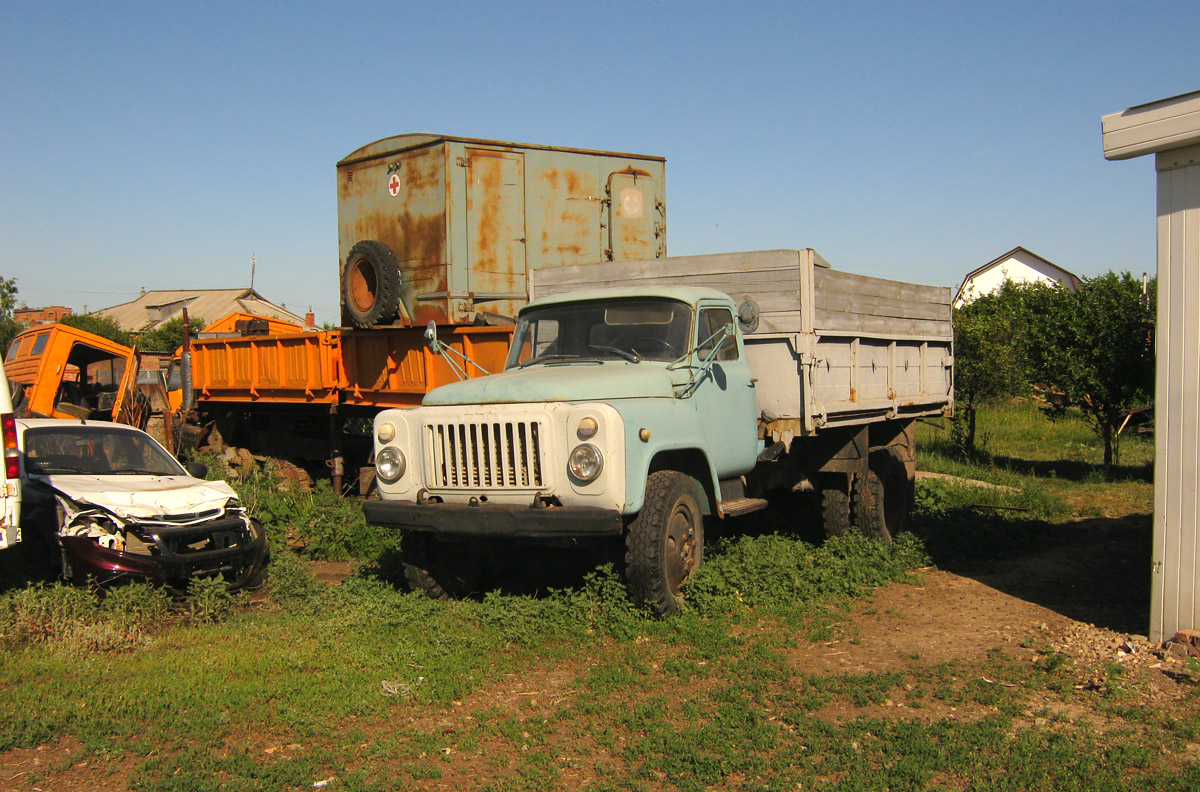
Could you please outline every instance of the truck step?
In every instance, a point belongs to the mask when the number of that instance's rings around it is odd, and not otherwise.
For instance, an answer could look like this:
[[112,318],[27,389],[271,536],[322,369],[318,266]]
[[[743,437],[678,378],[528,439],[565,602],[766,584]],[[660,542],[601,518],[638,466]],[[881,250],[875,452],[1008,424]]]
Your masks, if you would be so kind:
[[763,499],[743,497],[736,499],[724,501],[721,505],[723,511],[726,516],[738,516],[761,510],[767,507],[768,501]]

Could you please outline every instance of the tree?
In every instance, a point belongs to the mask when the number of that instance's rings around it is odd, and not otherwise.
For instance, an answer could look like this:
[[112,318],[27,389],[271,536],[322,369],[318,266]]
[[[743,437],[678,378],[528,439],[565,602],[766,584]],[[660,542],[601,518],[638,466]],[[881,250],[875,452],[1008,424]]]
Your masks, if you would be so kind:
[[16,307],[16,297],[18,290],[15,277],[6,279],[0,276],[0,320],[11,320],[13,311]]
[[1153,331],[1156,311],[1153,287],[1144,295],[1141,282],[1128,273],[1110,273],[1085,281],[1077,292],[1041,285],[1028,287],[1028,303],[1031,307],[1031,363],[1048,404],[1047,411],[1053,418],[1074,407],[1082,411],[1104,443],[1104,466],[1110,469],[1119,452],[1117,431],[1132,408],[1152,399],[1155,367]]
[[94,334],[123,345],[131,345],[130,334],[122,329],[113,319],[95,314],[83,314],[81,315],[72,315],[62,318],[59,323]]
[[968,453],[975,451],[977,411],[980,405],[990,400],[1027,393],[1030,389],[1030,375],[1027,350],[1028,334],[1025,330],[1028,324],[1025,295],[1020,286],[1007,281],[998,292],[984,295],[954,311],[956,414],[952,429],[957,444]]
[[16,297],[18,290],[15,278],[6,278],[0,277],[0,356],[5,356],[14,337],[24,330],[24,326],[12,318],[12,313],[16,306]]
[[[183,318],[179,316],[171,319],[159,326],[138,336],[137,341],[140,350],[156,352],[172,352],[183,344]],[[202,318],[190,316],[189,325],[193,331],[206,326],[206,322]]]

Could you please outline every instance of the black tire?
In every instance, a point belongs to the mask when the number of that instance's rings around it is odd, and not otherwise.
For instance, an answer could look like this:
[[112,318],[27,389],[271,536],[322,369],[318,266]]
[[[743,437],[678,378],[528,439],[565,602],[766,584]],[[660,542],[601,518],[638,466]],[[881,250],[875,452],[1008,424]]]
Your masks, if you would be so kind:
[[827,538],[846,535],[851,529],[852,522],[851,517],[850,496],[846,485],[846,477],[839,475],[823,475],[821,479],[821,512],[823,529]]
[[883,495],[882,513],[885,526],[890,536],[894,537],[908,527],[914,496],[912,483],[908,479],[907,469],[899,450],[892,448],[883,448],[871,452],[869,461],[871,469],[881,482]]
[[400,278],[398,261],[389,247],[380,241],[367,240],[356,243],[348,255],[342,283],[343,299],[346,316],[355,327],[364,328],[390,323],[397,315],[400,295]]
[[404,561],[404,575],[413,591],[421,591],[434,600],[446,600],[462,598],[478,592],[483,578],[482,557],[468,552],[466,546],[441,542],[421,533],[409,533],[404,536],[401,549]]
[[[269,576],[269,570],[271,559],[271,548],[269,542],[264,549],[259,565],[252,576],[240,585],[242,589],[253,590],[260,588],[265,584]],[[259,536],[265,537],[265,531],[259,520],[251,518],[252,529]]]
[[683,603],[682,590],[701,565],[703,557],[703,513],[695,495],[693,478],[671,470],[651,473],[647,481],[645,501],[641,510],[628,527],[626,536],[625,575],[626,587],[630,597],[636,604],[648,606],[660,618],[669,616],[678,611]]
[[884,516],[884,490],[882,482],[874,470],[869,470],[864,474],[855,475],[851,489],[851,500],[854,528],[866,537],[883,541],[891,541],[891,535],[887,527]]

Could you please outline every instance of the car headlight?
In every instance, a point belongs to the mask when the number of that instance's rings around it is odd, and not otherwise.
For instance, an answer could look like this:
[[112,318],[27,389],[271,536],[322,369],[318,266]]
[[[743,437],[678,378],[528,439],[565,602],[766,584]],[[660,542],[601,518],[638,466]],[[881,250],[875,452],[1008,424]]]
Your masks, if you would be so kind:
[[380,451],[376,457],[376,467],[377,475],[386,482],[391,483],[396,481],[403,476],[406,468],[406,462],[403,453],[394,447],[388,447]]
[[599,476],[603,466],[603,458],[599,450],[591,444],[581,444],[573,449],[569,457],[569,469],[572,475],[584,482],[591,482]]

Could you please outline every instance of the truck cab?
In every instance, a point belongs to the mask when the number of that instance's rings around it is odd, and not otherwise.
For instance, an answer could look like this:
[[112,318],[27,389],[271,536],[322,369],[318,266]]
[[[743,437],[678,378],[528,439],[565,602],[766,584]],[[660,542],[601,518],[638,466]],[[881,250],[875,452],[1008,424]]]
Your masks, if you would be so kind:
[[137,350],[62,323],[28,329],[14,338],[5,359],[8,375],[15,387],[15,410],[18,416],[66,419],[88,419],[118,422],[143,428],[149,415],[149,401],[136,390],[139,359]]
[[664,615],[678,608],[681,589],[701,560],[703,515],[736,513],[766,504],[743,496],[740,477],[754,468],[764,445],[759,433],[755,378],[748,363],[733,301],[717,289],[692,287],[594,289],[534,301],[521,311],[504,372],[431,390],[418,409],[383,411],[374,421],[377,478],[381,499],[363,504],[368,521],[404,530],[409,581],[438,597],[462,592],[470,583],[462,561],[471,554],[470,540],[508,538],[577,541],[590,538],[626,538],[627,575],[634,598]]

